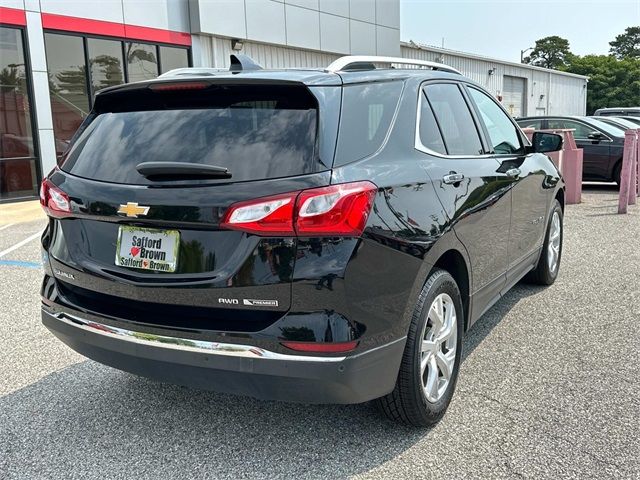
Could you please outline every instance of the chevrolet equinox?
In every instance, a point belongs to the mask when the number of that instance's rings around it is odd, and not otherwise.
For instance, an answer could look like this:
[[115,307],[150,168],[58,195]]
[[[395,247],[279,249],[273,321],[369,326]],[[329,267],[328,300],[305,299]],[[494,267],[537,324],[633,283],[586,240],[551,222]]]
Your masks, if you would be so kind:
[[357,403],[373,400],[389,418],[413,425],[431,425],[442,417],[453,395],[460,365],[464,333],[522,277],[547,286],[557,278],[562,253],[564,185],[556,166],[544,153],[561,148],[561,136],[537,132],[530,143],[515,122],[485,89],[444,64],[385,57],[342,57],[323,70],[265,70],[246,56],[236,55],[228,71],[192,68],[174,70],[153,80],[112,87],[97,93],[92,108],[58,165],[42,182],[40,197],[49,222],[42,239],[45,274],[41,289],[43,325],[80,354],[112,367],[167,382],[266,399],[314,403]]

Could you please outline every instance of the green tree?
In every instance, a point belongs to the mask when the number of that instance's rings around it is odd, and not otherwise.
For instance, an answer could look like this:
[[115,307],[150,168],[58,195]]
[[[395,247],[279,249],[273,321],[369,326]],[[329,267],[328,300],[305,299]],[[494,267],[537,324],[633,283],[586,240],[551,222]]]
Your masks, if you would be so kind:
[[619,60],[612,56],[604,55],[589,55],[582,57],[573,57],[570,65],[563,69],[568,72],[589,76],[587,99],[587,113],[592,114],[597,108],[634,106],[640,104],[640,58],[628,58]]
[[610,53],[619,59],[632,58],[640,58],[640,26],[626,28],[625,33],[618,35],[610,44]]
[[524,63],[551,69],[558,69],[564,67],[569,64],[573,56],[570,50],[569,41],[559,36],[549,36],[536,41],[534,49],[528,57],[524,58]]

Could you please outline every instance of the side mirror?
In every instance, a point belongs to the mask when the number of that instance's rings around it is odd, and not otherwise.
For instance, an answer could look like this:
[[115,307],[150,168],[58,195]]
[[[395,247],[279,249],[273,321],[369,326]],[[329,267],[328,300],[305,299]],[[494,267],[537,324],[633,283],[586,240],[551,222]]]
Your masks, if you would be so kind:
[[547,153],[561,150],[563,145],[563,137],[557,134],[544,132],[534,132],[532,138],[532,145],[530,148],[533,153]]

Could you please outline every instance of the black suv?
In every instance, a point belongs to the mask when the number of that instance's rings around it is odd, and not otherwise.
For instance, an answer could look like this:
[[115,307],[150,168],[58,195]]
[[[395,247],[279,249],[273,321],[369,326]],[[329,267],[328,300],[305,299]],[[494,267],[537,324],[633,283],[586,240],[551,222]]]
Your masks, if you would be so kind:
[[[323,70],[262,70],[248,58],[233,57],[231,71],[187,69],[170,72],[155,80],[109,88],[96,95],[91,114],[81,126],[59,166],[43,182],[40,198],[50,220],[42,239],[46,271],[42,287],[42,321],[60,340],[87,357],[123,370],[170,382],[267,399],[316,403],[358,403],[374,399],[389,417],[415,425],[430,425],[442,416],[452,396],[460,363],[463,332],[524,275],[541,284],[554,283],[561,259],[564,186],[559,172],[544,152],[560,148],[561,136],[537,133],[532,146],[502,107],[479,86],[444,65],[402,59],[345,57]],[[410,68],[375,68],[374,63],[412,64]]]

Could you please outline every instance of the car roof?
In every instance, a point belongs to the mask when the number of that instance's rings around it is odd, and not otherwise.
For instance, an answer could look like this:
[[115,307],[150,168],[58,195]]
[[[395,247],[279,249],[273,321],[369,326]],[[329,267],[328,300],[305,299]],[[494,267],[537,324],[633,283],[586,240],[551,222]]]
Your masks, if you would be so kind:
[[[155,84],[196,80],[205,80],[212,83],[224,83],[229,82],[241,84],[245,83],[302,84],[308,86],[340,86],[348,84],[382,81],[402,80],[413,77],[418,77],[425,80],[434,79],[448,79],[463,80],[474,83],[452,67],[432,62],[392,57],[366,56],[348,56],[339,58],[326,68],[303,68],[263,69],[248,57],[240,55],[232,55],[230,70],[199,67],[181,68],[169,71],[154,79],[115,86],[101,90],[99,94],[115,91],[140,88]],[[394,64],[411,66],[411,68],[393,68]],[[385,64],[390,66],[381,68],[374,64]]]

